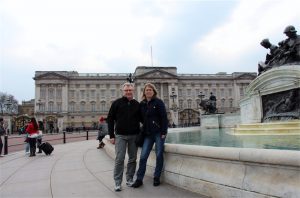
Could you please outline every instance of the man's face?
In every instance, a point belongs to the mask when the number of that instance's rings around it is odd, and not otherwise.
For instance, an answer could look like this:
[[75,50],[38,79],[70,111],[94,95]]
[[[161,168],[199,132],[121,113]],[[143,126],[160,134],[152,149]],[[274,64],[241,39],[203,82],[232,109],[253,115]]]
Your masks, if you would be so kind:
[[123,91],[123,96],[124,96],[128,99],[130,100],[133,99],[133,93],[134,91],[132,86],[124,86]]

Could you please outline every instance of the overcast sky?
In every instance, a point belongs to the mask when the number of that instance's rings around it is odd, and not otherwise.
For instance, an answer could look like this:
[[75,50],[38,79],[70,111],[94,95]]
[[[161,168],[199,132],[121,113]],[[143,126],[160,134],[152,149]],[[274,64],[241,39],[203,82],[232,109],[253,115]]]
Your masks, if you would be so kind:
[[269,38],[271,42],[275,44],[287,37],[282,32],[287,25],[294,25],[300,32],[300,0],[247,0],[243,1],[207,0],[153,0],[149,1],[141,0],[131,1],[125,0],[0,0],[0,78],[0,91],[14,95],[18,101],[34,99],[34,78],[35,71],[59,71],[77,71],[81,73],[133,73],[137,66],[151,66],[151,47],[152,45],[153,66],[176,66],[179,73],[213,74],[219,72],[257,72],[257,62],[264,60],[267,50],[259,45],[260,41],[265,38]]

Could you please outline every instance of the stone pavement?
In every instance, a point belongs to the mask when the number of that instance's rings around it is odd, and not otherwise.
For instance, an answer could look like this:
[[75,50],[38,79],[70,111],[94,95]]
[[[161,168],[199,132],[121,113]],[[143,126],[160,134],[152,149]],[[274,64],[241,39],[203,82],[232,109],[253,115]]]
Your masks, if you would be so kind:
[[200,195],[163,183],[157,187],[153,187],[151,177],[145,177],[143,186],[137,189],[127,187],[123,180],[123,189],[120,193],[114,191],[113,171],[114,161],[106,154],[105,150],[100,150],[96,149],[98,141],[94,140],[86,141],[55,145],[53,153],[49,156],[43,154],[39,154],[35,157],[28,157],[24,151],[12,153],[4,157],[0,157],[0,198],[14,198],[37,197],[42,198],[47,197],[52,198],[83,197],[87,198],[92,197],[131,197],[173,197],[201,197]]

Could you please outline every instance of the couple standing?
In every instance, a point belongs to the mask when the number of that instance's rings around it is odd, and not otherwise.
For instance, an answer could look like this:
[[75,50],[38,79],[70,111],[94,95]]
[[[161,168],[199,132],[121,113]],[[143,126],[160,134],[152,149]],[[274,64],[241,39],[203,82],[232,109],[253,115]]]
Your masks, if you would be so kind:
[[[164,145],[167,132],[167,128],[168,124],[167,115],[164,103],[159,99],[157,97],[157,92],[155,87],[152,83],[147,83],[144,88],[141,104],[134,99],[133,100],[134,87],[133,83],[125,83],[122,88],[123,92],[123,97],[113,102],[107,118],[109,134],[111,139],[111,143],[115,145],[115,154],[116,154],[114,171],[115,191],[122,191],[121,185],[123,177],[125,155],[127,150],[129,159],[128,160],[126,175],[126,185],[136,188],[142,186],[146,168],[147,160],[155,142],[156,162],[156,166],[155,168],[153,185],[156,186],[160,185],[160,178],[163,166],[163,159]],[[143,131],[145,135],[145,138],[140,157],[139,166],[137,173],[137,177],[134,182],[133,179],[135,173],[136,167],[137,151],[138,149],[135,143],[136,137],[140,130],[140,121],[143,125]]]

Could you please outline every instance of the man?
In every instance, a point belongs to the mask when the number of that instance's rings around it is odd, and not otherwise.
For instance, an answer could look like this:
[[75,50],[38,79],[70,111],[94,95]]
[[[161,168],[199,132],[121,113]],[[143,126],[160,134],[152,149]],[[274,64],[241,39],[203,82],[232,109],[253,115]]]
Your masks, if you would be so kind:
[[131,83],[125,83],[122,88],[123,92],[123,97],[116,100],[112,103],[107,119],[109,135],[110,135],[111,143],[115,145],[115,155],[116,153],[114,172],[115,187],[115,191],[120,191],[122,190],[121,186],[123,177],[125,154],[126,156],[126,149],[127,149],[129,160],[128,158],[126,177],[127,183],[126,181],[127,186],[131,186],[133,183],[133,177],[135,173],[136,167],[137,151],[137,147],[135,143],[136,136],[139,132],[141,115],[140,117],[139,102],[133,99],[134,89],[134,85]]
[[2,117],[0,117],[0,153],[0,157],[4,157],[1,155],[2,153],[3,144],[2,140],[2,136],[5,135],[4,121]]

